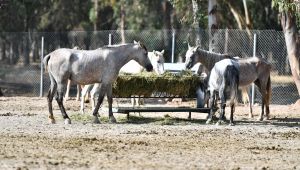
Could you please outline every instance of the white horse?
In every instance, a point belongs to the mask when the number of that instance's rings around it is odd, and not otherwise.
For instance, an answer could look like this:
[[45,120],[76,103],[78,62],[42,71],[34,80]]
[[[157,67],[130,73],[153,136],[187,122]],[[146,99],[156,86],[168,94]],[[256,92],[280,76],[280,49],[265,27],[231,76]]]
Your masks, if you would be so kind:
[[225,59],[216,63],[212,69],[209,76],[208,85],[208,90],[210,95],[209,104],[210,112],[208,116],[207,123],[206,121],[207,124],[211,122],[215,104],[216,100],[216,94],[217,92],[221,101],[220,106],[221,110],[218,123],[216,124],[221,124],[224,120],[226,101],[229,97],[227,97],[226,92],[230,92],[230,99],[229,104],[231,108],[230,121],[230,125],[233,125],[233,115],[235,108],[235,103],[237,96],[239,81],[239,65],[236,59]]
[[153,67],[147,55],[147,50],[145,46],[139,42],[134,42],[134,43],[102,47],[95,50],[83,50],[67,49],[65,48],[56,50],[44,57],[43,62],[47,70],[48,70],[51,83],[47,98],[48,99],[49,117],[51,123],[55,123],[52,106],[52,101],[56,92],[56,99],[66,124],[70,124],[71,120],[67,114],[63,105],[63,94],[68,79],[78,84],[84,85],[97,83],[101,84],[98,101],[93,111],[94,123],[100,123],[98,116],[98,110],[103,101],[105,95],[107,95],[109,107],[109,122],[117,122],[113,115],[112,108],[112,83],[115,81],[122,66],[133,59],[146,68],[147,71],[152,71]]
[[[155,71],[155,73],[159,75],[164,73],[164,60],[163,53],[164,55],[164,50],[161,51],[157,51],[153,50],[153,52],[148,52],[148,57],[153,67],[153,71]],[[94,110],[96,97],[99,92],[100,85],[101,84],[97,83],[96,84],[92,85],[94,84],[87,85],[82,89],[81,98],[81,112],[84,113],[84,99],[86,95],[90,92],[92,109]],[[141,73],[145,68],[139,64],[139,63],[134,60],[132,60],[127,63],[120,69],[120,73],[124,73],[135,74]],[[141,99],[139,98],[132,98],[132,104],[134,107],[136,103],[140,105],[143,101],[138,99]]]

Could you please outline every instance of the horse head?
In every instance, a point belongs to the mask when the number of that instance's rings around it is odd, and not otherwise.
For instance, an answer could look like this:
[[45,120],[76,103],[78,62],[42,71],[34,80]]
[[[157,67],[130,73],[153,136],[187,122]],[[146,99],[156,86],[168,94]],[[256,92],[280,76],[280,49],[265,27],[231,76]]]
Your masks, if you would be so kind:
[[199,47],[200,46],[192,47],[189,45],[188,49],[185,56],[186,60],[185,58],[185,65],[186,69],[191,69],[197,62],[197,58],[196,60],[197,54],[196,56],[197,52],[197,51]]
[[133,54],[134,60],[136,61],[142,66],[146,68],[146,71],[152,71],[153,69],[153,67],[149,58],[148,59],[148,54],[147,49],[145,45],[139,42],[134,41],[134,49],[136,50]]
[[157,51],[153,50],[153,52],[148,52],[148,57],[150,60],[152,64],[154,71],[159,75],[164,73],[164,60],[163,53],[164,55],[164,50],[161,51]]

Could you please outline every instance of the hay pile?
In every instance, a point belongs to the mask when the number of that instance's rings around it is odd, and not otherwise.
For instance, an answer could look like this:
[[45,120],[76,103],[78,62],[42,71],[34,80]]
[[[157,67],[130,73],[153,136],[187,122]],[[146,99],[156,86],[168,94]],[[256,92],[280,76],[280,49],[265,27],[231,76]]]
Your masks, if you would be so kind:
[[130,75],[128,74],[123,74],[119,75],[116,81],[113,86],[113,92],[114,96],[121,97],[129,97],[132,95],[143,95],[146,97],[150,97],[153,93],[158,92],[163,92],[169,96],[186,97],[195,97],[196,93],[195,93],[200,84],[202,80],[199,76],[195,75],[188,71],[183,71],[178,74],[169,73],[171,72],[166,72],[162,75],[157,75],[153,73],[144,72],[139,74]]

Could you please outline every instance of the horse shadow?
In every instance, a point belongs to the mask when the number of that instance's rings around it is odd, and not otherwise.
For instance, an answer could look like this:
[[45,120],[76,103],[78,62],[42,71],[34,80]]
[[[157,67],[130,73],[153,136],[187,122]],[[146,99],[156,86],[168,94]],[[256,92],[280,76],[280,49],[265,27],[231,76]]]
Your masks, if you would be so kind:
[[197,124],[205,124],[206,120],[202,119],[191,119],[183,118],[173,117],[166,115],[162,117],[148,117],[131,115],[125,120],[117,122],[120,124],[148,124],[167,125],[178,125]]
[[[125,120],[119,121],[118,124],[147,124],[168,125],[184,125],[193,124],[206,125],[206,119],[194,119],[180,118],[167,116],[161,117],[148,117],[131,115],[130,117]],[[268,126],[272,125],[273,126],[294,127],[300,127],[300,118],[271,118],[273,119],[263,121],[249,120],[245,118],[245,119],[238,120],[234,120],[235,126]],[[213,123],[210,125],[214,125],[216,122],[217,124],[218,119],[214,119]],[[228,120],[227,119],[225,125],[229,124]]]

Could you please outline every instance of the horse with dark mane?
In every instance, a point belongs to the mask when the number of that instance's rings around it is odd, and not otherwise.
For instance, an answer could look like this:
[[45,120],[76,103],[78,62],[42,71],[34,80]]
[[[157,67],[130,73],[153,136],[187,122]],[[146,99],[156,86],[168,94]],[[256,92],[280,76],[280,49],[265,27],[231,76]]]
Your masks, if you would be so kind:
[[[262,95],[262,110],[260,115],[259,120],[263,120],[264,116],[264,108],[266,111],[265,119],[269,119],[269,107],[271,95],[271,82],[270,78],[271,64],[266,61],[265,59],[256,57],[252,57],[246,58],[237,59],[239,66],[239,86],[241,87],[246,86],[253,83],[257,86],[259,90]],[[209,71],[214,67],[215,63],[226,58],[235,58],[232,56],[206,51],[199,48],[199,46],[193,47],[189,47],[186,53],[186,59],[185,64],[187,69],[189,69],[198,62],[202,63]],[[249,112],[250,116],[252,117],[252,111]]]
[[70,124],[71,120],[67,114],[63,105],[63,98],[64,90],[68,80],[69,79],[80,85],[99,83],[101,84],[100,91],[97,103],[93,111],[94,123],[100,123],[98,116],[98,111],[106,94],[107,96],[109,107],[109,122],[117,122],[113,115],[112,108],[112,84],[116,79],[119,73],[121,67],[131,60],[135,60],[141,65],[145,67],[147,71],[152,71],[153,67],[147,55],[147,50],[145,46],[139,42],[135,42],[133,43],[102,47],[95,50],[87,50],[65,49],[67,48],[58,49],[45,56],[43,60],[46,69],[48,70],[51,83],[47,98],[48,99],[49,117],[51,123],[56,123],[53,115],[52,102],[54,95],[56,94],[56,99],[65,122],[65,124]]
[[[223,59],[215,64],[211,71],[209,75],[208,86],[208,90],[210,95],[209,102],[210,113],[209,113],[207,121],[207,124],[211,122],[217,97],[216,98],[217,93],[221,102],[220,105],[221,110],[218,123],[216,124],[221,124],[224,120],[225,110],[226,104],[226,100],[229,99],[229,104],[231,108],[230,121],[230,125],[233,125],[233,115],[235,108],[235,103],[237,96],[239,81],[239,65],[236,59]],[[227,93],[225,92],[229,92],[230,96],[231,97],[227,97]]]

